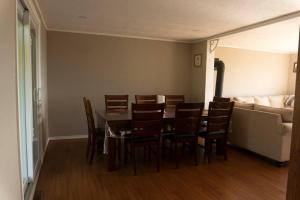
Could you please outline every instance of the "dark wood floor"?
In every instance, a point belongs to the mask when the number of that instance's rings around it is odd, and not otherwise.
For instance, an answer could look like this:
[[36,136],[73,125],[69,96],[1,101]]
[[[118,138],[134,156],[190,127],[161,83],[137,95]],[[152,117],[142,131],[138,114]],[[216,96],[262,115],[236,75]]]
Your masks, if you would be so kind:
[[172,160],[163,162],[160,174],[155,172],[155,165],[154,158],[152,163],[142,162],[138,165],[138,175],[134,177],[131,165],[125,166],[120,170],[113,172],[106,172],[102,157],[98,157],[92,166],[85,163],[85,150],[86,140],[63,140],[61,141],[50,141],[44,163],[42,167],[37,187],[37,190],[42,192],[43,196],[43,200],[81,200],[132,199],[162,200],[185,199],[199,199],[204,200],[208,199],[219,200],[256,200],[260,199],[269,200],[281,200],[285,199],[287,176],[287,167],[278,168],[265,161],[260,159],[253,155],[239,150],[229,148],[229,161],[223,161],[222,158],[215,158],[211,164],[205,164],[201,161],[199,166],[194,166],[192,157],[188,156],[182,161],[179,169],[175,169],[175,165]]

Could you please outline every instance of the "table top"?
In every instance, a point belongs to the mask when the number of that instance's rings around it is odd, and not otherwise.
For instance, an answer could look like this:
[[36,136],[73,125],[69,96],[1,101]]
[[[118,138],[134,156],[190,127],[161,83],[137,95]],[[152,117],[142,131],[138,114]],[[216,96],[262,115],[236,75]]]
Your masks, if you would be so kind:
[[[100,117],[106,121],[129,121],[132,119],[132,115],[131,110],[130,110],[126,112],[116,113],[109,113],[105,111],[107,110],[96,110],[96,114],[99,118]],[[175,108],[166,108],[165,111],[163,118],[166,119],[174,119],[175,117]],[[202,116],[205,117],[208,115],[208,111],[206,110],[204,110]]]

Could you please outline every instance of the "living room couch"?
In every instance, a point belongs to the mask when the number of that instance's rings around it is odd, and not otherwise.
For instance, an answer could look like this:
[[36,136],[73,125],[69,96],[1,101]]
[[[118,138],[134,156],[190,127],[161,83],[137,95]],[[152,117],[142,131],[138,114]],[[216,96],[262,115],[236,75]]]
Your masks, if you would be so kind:
[[293,111],[293,103],[294,95],[279,95],[277,96],[251,97],[234,97],[235,106],[232,117],[232,131],[229,135],[229,142],[233,145],[246,149],[271,159],[280,163],[289,161],[290,157],[291,135],[292,131]]

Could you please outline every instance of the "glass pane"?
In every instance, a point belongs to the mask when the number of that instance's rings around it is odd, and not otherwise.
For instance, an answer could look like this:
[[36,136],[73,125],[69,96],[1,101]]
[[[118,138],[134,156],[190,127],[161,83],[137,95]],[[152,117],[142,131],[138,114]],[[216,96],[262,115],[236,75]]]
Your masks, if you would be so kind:
[[37,84],[36,61],[36,33],[34,29],[32,29],[31,32],[31,55],[32,75],[32,88],[33,94],[32,92],[32,97],[33,103],[32,101],[33,107],[33,126],[34,128],[32,141],[33,161],[33,166],[35,171],[38,164],[39,154],[39,140],[38,135],[39,137],[38,130],[38,101],[36,97],[37,88]]

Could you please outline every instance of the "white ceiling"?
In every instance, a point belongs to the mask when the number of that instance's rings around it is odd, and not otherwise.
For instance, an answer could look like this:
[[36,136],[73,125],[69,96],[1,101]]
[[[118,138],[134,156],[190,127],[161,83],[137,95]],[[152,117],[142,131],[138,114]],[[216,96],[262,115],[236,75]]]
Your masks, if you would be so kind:
[[231,47],[238,48],[270,52],[289,53],[293,53],[297,52],[298,48],[299,29],[300,21],[300,17],[299,17],[277,23],[265,26],[247,31],[235,34],[220,38],[219,42],[219,46]]
[[50,30],[56,30],[94,33],[135,37],[153,38],[169,40],[183,40],[181,41],[200,39],[233,29],[296,11],[300,9],[300,0],[199,0],[37,0],[40,6],[46,22],[47,26]]

